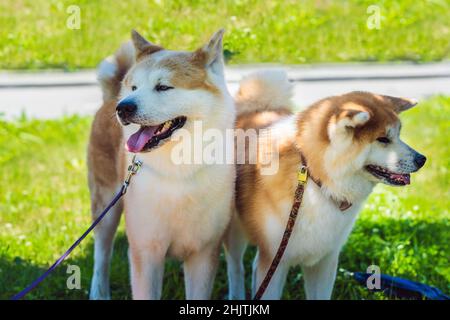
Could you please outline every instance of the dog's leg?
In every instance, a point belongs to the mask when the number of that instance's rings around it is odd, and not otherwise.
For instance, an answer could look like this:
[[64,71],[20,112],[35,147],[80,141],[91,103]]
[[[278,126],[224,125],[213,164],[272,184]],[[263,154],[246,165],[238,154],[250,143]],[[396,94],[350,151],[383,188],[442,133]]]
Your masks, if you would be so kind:
[[164,272],[165,253],[159,252],[150,252],[148,248],[136,247],[130,244],[129,253],[131,277],[132,295],[134,300],[159,300],[161,297]]
[[241,300],[245,300],[245,280],[243,258],[247,245],[247,240],[241,225],[235,212],[232,218],[229,228],[226,233],[224,242],[225,246],[229,287],[229,299],[232,300],[236,299]]
[[[123,204],[120,200],[110,211],[97,226],[94,231],[95,235],[94,256],[94,269],[90,292],[90,299],[111,299],[109,279],[110,264],[112,255],[114,238],[123,208]],[[101,213],[111,200],[118,188],[109,188],[97,186],[91,188],[91,205],[94,220]]]
[[201,300],[210,299],[211,294],[219,260],[220,247],[220,243],[214,243],[205,248],[201,251],[194,254],[184,261],[184,272],[186,292],[186,299],[191,300]]
[[[265,292],[262,297],[263,300],[278,300],[281,298],[287,275],[289,270],[289,265],[281,261],[278,266]],[[253,298],[266,275],[269,268],[273,258],[267,259],[268,258],[261,259],[259,249],[258,252],[253,263],[252,295]]]
[[[122,150],[122,131],[118,122],[110,116],[114,113],[116,103],[112,100],[108,102],[105,102],[101,109],[96,113],[92,126],[88,149],[87,163],[88,169],[88,181],[91,198],[91,206],[92,218],[95,219],[105,208],[110,202],[118,191],[123,178],[124,168],[124,154]],[[110,263],[113,249],[113,242],[114,238],[123,208],[123,202],[119,201],[95,228],[94,263],[94,269],[90,293],[90,299],[110,299],[109,276]]]
[[255,296],[257,288],[257,272],[259,261],[259,250],[257,250],[255,257],[252,264],[252,270],[251,289],[251,298],[253,298]]
[[336,275],[338,260],[339,252],[336,253],[332,253],[322,258],[319,262],[312,266],[303,266],[303,270],[305,282],[305,286],[306,296],[308,300],[329,300],[331,297]]

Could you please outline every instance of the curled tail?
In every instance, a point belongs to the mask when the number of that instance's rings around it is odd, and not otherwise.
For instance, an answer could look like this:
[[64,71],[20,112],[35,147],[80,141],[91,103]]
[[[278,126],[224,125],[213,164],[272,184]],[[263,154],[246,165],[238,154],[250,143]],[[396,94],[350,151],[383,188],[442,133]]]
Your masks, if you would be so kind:
[[292,85],[289,81],[286,72],[282,70],[265,70],[250,74],[241,80],[239,89],[235,97],[236,106],[238,115],[248,112],[275,110],[292,110],[292,104],[291,100],[293,92],[292,91]]
[[121,82],[126,73],[135,62],[135,50],[131,42],[127,42],[122,45],[113,56],[108,57],[102,61],[98,67],[97,74],[97,78],[101,86],[104,102],[117,99],[120,91]]

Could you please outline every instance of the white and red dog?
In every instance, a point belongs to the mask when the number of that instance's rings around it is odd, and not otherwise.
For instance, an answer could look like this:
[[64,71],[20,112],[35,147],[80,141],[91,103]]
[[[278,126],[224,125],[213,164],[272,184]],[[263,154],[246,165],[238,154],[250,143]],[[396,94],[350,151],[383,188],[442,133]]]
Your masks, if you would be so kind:
[[176,164],[171,160],[172,149],[178,144],[169,137],[181,127],[194,135],[194,122],[201,121],[204,130],[211,128],[222,132],[233,129],[235,118],[234,102],[227,89],[223,71],[222,42],[223,30],[216,33],[206,45],[193,52],[170,51],[149,42],[136,32],[132,34],[132,42],[123,46],[114,56],[101,64],[99,74],[104,96],[104,104],[97,113],[93,123],[88,152],[89,180],[93,218],[98,215],[121,185],[131,155],[135,153],[144,165],[132,181],[124,200],[99,225],[95,233],[95,262],[90,294],[91,299],[110,299],[109,268],[114,237],[122,210],[125,209],[131,275],[132,293],[134,299],[159,299],[161,295],[165,258],[169,255],[184,261],[186,299],[208,299],[211,293],[223,237],[231,217],[234,196],[235,169],[234,165],[216,164]]
[[265,175],[262,171],[264,163],[237,164],[236,200],[236,211],[226,241],[229,282],[231,299],[244,299],[245,295],[242,259],[248,239],[259,247],[254,261],[252,288],[253,296],[261,283],[278,248],[284,231],[293,201],[302,154],[306,160],[310,178],[307,183],[299,213],[289,244],[263,298],[280,299],[289,267],[301,264],[303,271],[307,299],[330,299],[334,284],[340,250],[346,241],[362,205],[376,184],[380,182],[388,185],[402,186],[410,183],[410,173],[418,171],[427,159],[399,139],[401,125],[398,114],[414,106],[415,101],[363,92],[354,92],[321,100],[302,112],[293,114],[290,107],[290,86],[286,76],[279,72],[266,72],[253,75],[243,80],[236,98],[237,118],[237,129],[264,128],[270,132],[269,139],[261,139],[260,144],[271,144],[266,148],[260,145],[260,150],[270,150],[276,145],[274,154],[279,160],[279,169],[274,175]]

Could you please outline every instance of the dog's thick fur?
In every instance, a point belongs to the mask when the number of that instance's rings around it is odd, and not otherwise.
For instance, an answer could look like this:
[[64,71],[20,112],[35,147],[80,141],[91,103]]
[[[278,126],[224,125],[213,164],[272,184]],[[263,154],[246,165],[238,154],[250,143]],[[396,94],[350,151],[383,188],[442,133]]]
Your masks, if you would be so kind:
[[[252,295],[256,292],[278,248],[291,208],[297,183],[297,172],[301,163],[300,152],[306,157],[309,174],[321,183],[321,187],[309,178],[298,217],[288,247],[263,299],[277,299],[281,297],[285,280],[290,266],[302,265],[307,299],[329,299],[332,293],[340,250],[346,241],[362,205],[377,182],[391,183],[368,172],[367,165],[376,165],[395,173],[407,174],[418,170],[425,163],[425,158],[399,140],[400,124],[397,114],[415,105],[410,100],[362,92],[354,92],[321,100],[302,112],[292,113],[290,98],[290,85],[283,74],[270,72],[256,74],[244,79],[236,98],[237,113],[237,128],[271,129],[270,143],[277,146],[275,154],[279,155],[279,170],[273,175],[264,175],[261,171],[262,163],[237,165],[236,202],[236,213],[233,218],[226,241],[229,282],[229,299],[245,299],[243,256],[248,240],[257,245],[258,251],[253,267]],[[351,202],[352,206],[343,212],[338,208],[341,201]],[[386,136],[391,143],[383,143]]]
[[[186,295],[187,299],[206,299],[210,296],[217,267],[220,244],[231,217],[234,190],[235,170],[233,165],[207,164],[174,164],[170,157],[175,141],[167,141],[152,151],[137,154],[137,158],[144,162],[140,172],[134,177],[123,202],[116,205],[95,230],[95,262],[90,294],[91,299],[110,299],[109,269],[114,237],[122,211],[125,207],[126,229],[129,245],[132,293],[134,299],[160,299],[165,258],[169,255],[184,261]],[[150,43],[134,31],[133,42],[124,45],[115,56],[104,61],[99,67],[99,79],[103,90],[104,104],[96,114],[92,129],[88,152],[89,184],[91,194],[93,219],[98,215],[121,185],[131,154],[125,151],[125,141],[142,125],[156,125],[180,116],[188,117],[183,129],[193,134],[193,121],[201,121],[204,129],[213,128],[222,131],[233,128],[235,119],[234,103],[227,90],[223,72],[222,41],[223,31],[218,31],[206,45],[193,52],[170,51]],[[120,121],[125,124],[122,128],[115,116],[117,104],[126,101],[132,101],[137,107],[136,116]],[[154,88],[161,83],[176,89],[160,92]]]

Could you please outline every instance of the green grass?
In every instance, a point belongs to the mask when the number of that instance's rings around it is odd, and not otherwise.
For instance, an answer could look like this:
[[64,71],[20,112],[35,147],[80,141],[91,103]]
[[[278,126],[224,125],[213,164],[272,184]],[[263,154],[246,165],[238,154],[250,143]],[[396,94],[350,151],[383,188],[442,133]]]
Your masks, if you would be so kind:
[[[44,121],[22,119],[12,122],[0,121],[0,254],[0,299],[6,299],[23,288],[43,272],[90,224],[89,199],[86,178],[85,150],[91,117],[73,117]],[[379,265],[383,273],[404,277],[439,287],[446,293],[450,293],[450,264],[449,202],[450,166],[449,133],[450,97],[435,97],[403,115],[403,135],[406,141],[426,155],[429,159],[425,167],[412,177],[412,185],[402,188],[379,186],[369,199],[341,256],[340,268],[353,271],[363,271],[371,264]],[[93,239],[90,235],[56,271],[37,288],[27,296],[31,299],[82,299],[87,298],[92,269]],[[122,221],[112,265],[112,295],[114,299],[130,299],[127,254],[127,244]],[[385,298],[380,294],[371,293],[339,272],[334,293],[335,299],[376,299]],[[170,261],[166,269],[163,295],[165,299],[184,299],[183,278],[179,262]],[[290,273],[284,296],[287,300],[304,298],[302,278],[298,268],[294,268]],[[66,285],[66,270],[69,263],[81,267],[82,290],[67,290]],[[222,255],[220,269],[215,283],[214,298],[225,298],[227,289],[225,263]],[[249,274],[254,248],[246,254],[247,275]]]
[[[355,0],[351,1],[311,0],[270,1],[248,0],[224,1],[194,0],[153,1],[143,0],[126,1],[90,0],[2,0],[0,4],[0,69],[25,69],[62,68],[70,70],[81,68],[95,67],[101,59],[110,54],[125,40],[129,38],[130,29],[136,28],[153,41],[173,49],[194,49],[204,41],[218,28],[225,27],[227,31],[224,44],[225,52],[231,63],[255,63],[259,62],[292,63],[367,61],[393,61],[406,60],[420,62],[433,61],[450,58],[450,2],[446,0],[429,0],[425,1],[405,0],[394,1],[388,0]],[[79,5],[81,12],[81,29],[73,30],[66,27],[68,17],[67,8],[73,4]],[[367,8],[374,4],[379,5],[382,17],[380,29],[369,29],[366,24],[368,17]]]

